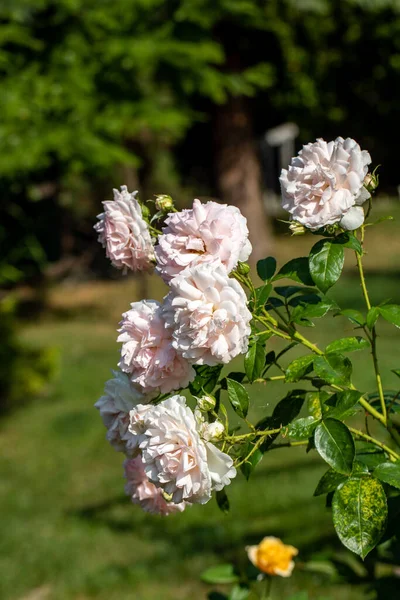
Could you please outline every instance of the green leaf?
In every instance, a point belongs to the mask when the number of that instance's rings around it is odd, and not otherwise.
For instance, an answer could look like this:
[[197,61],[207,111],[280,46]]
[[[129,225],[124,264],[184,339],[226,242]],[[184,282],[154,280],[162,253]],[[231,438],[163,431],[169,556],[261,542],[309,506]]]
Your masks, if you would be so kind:
[[230,509],[229,499],[228,498],[226,493],[224,489],[221,490],[216,492],[216,498],[217,504],[219,508],[224,514],[228,514]]
[[260,278],[264,281],[270,280],[273,276],[275,272],[276,268],[276,259],[273,257],[268,257],[257,262],[257,273]]
[[229,600],[247,600],[249,597],[250,591],[248,587],[240,586],[238,585],[233,588],[229,596]]
[[334,495],[332,505],[334,526],[341,542],[349,549],[363,558],[377,545],[385,530],[387,515],[387,504],[385,492],[380,482],[372,477],[353,478],[352,477],[338,487]]
[[282,425],[286,425],[292,421],[293,419],[297,417],[302,407],[307,391],[305,390],[295,390],[297,389],[289,391],[286,396],[276,405],[272,415],[274,422],[274,428]]
[[387,459],[385,453],[374,445],[370,443],[366,442],[361,442],[357,441],[356,446],[356,459],[371,469],[375,469],[379,464],[386,462]]
[[265,357],[265,353],[264,346],[256,342],[252,344],[249,348],[244,361],[245,371],[250,383],[261,376],[262,371],[264,367]]
[[[321,298],[318,294],[314,293],[308,294],[299,294],[294,297],[291,297],[288,303],[289,306],[294,307],[301,305],[305,306],[310,304],[315,305],[321,303]],[[307,287],[302,289],[308,289]]]
[[290,383],[298,381],[302,377],[307,373],[311,371],[310,367],[314,361],[315,355],[311,354],[300,357],[291,362],[286,369],[285,374],[285,381]]
[[196,377],[194,381],[189,384],[189,389],[191,393],[195,396],[199,395],[204,391],[210,393],[213,391],[217,383],[222,369],[222,365],[211,366],[203,365],[195,365]]
[[278,273],[273,279],[273,282],[283,278],[287,278],[303,284],[307,286],[314,286],[314,282],[310,274],[309,266],[307,257],[299,257],[301,258],[292,259],[281,268]]
[[280,308],[284,306],[284,302],[280,299],[275,297],[269,297],[268,301],[265,306],[267,310],[271,310],[273,308]]
[[353,337],[348,337],[339,339],[332,342],[326,347],[325,352],[328,353],[333,353],[350,352],[364,349],[370,347],[370,344],[368,340],[360,336]]
[[[247,461],[240,466],[241,470],[246,479],[248,480],[250,476],[259,462],[260,462],[263,457],[263,452],[258,449],[254,452],[253,452]],[[254,446],[254,443],[250,442],[244,446],[245,448],[242,454],[243,458],[249,454]]]
[[372,330],[379,316],[379,307],[371,307],[368,312],[367,315],[366,322],[369,329]]
[[227,383],[228,397],[231,404],[236,413],[242,418],[245,418],[247,414],[249,405],[249,398],[247,390],[240,383],[236,381],[231,379],[227,379]]
[[393,324],[397,327],[400,327],[400,306],[395,304],[391,305],[384,305],[379,308],[379,312],[382,317],[387,321]]
[[367,475],[369,474],[369,470],[367,465],[366,465],[360,461],[356,460],[354,460],[352,473],[352,477],[357,477]]
[[340,276],[344,265],[344,253],[343,246],[335,243],[329,239],[325,239],[316,243],[311,250],[309,260],[309,265],[311,276],[315,284],[321,291],[325,292],[336,283]]
[[230,564],[224,564],[212,567],[207,569],[202,573],[201,578],[203,582],[214,584],[222,584],[237,583],[239,580],[239,575],[235,571],[234,566]]
[[320,318],[324,316],[332,307],[333,303],[329,301],[323,301],[316,304],[300,304],[294,308],[291,314],[291,321],[297,322],[299,320],[306,318],[312,319],[313,318]]
[[398,377],[400,378],[400,369],[392,369],[391,371]]
[[327,413],[330,419],[331,418],[342,420],[355,414],[359,407],[358,401],[362,394],[362,393],[356,390],[348,390],[336,393],[327,400],[325,404],[330,407]]
[[268,284],[265,285],[260,287],[255,290],[256,294],[256,305],[257,307],[262,306],[266,303],[272,290],[272,285],[268,283]]
[[337,315],[334,316],[340,315],[344,316],[349,319],[352,323],[359,326],[362,326],[366,323],[365,318],[362,314],[362,313],[356,310],[352,309],[345,309],[335,314]]
[[345,475],[350,475],[352,470],[355,453],[355,447],[353,438],[350,431],[342,422],[335,419],[328,418],[317,426],[314,437],[315,445],[318,452],[327,463],[336,471]]
[[344,385],[350,384],[350,379],[352,371],[352,365],[349,359],[339,354],[326,354],[328,355],[315,357],[314,362],[314,368],[315,372],[318,376],[329,384]]
[[329,493],[335,491],[337,487],[347,479],[347,476],[337,472],[330,468],[321,478],[315,490],[313,495],[317,496]]
[[[305,390],[296,390],[296,389],[287,393],[287,394],[275,407],[272,416],[265,417],[258,422],[255,428],[259,430],[270,429],[275,429],[287,425],[297,417],[302,408],[307,391]],[[267,439],[260,448],[262,452],[265,452],[270,446],[279,434],[274,434]]]
[[357,239],[353,233],[347,232],[340,235],[335,238],[335,243],[354,250],[359,254],[362,255],[362,247],[361,242]]
[[313,417],[318,420],[322,418],[323,411],[324,407],[324,402],[329,398],[329,394],[325,392],[321,391],[312,391],[307,394],[307,406],[308,410]]
[[383,462],[374,469],[373,475],[382,481],[396,488],[400,489],[400,464],[396,463],[388,462]]
[[296,440],[305,440],[311,437],[316,427],[319,423],[319,420],[317,420],[312,416],[308,416],[295,420],[288,425],[287,430],[287,435],[292,438]]
[[306,296],[313,292],[313,288],[306,287],[294,285],[290,285],[288,286],[275,286],[274,291],[279,295],[285,298],[289,298],[294,295],[298,294]]

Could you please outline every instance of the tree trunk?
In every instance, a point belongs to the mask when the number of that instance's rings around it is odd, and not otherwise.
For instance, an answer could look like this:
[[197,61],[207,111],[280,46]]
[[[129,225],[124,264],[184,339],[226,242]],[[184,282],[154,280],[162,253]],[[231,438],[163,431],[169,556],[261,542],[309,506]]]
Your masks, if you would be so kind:
[[239,97],[229,99],[227,103],[216,108],[214,128],[215,161],[218,190],[221,198],[225,203],[237,206],[247,219],[253,251],[250,261],[252,265],[258,260],[271,253],[273,241],[271,227],[263,205],[262,195],[260,163],[252,127],[252,117],[247,99]]

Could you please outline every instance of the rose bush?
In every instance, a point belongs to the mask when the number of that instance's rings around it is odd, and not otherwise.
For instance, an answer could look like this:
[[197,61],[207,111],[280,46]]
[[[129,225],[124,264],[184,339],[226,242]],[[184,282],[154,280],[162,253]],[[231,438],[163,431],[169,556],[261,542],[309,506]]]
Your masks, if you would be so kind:
[[[203,205],[196,199],[191,210],[176,212],[168,195],[157,197],[157,214],[139,210],[131,214],[146,241],[158,230],[159,236],[155,251],[156,271],[170,287],[162,303],[152,300],[135,301],[121,319],[118,341],[122,343],[120,369],[106,385],[105,395],[96,403],[107,430],[107,440],[128,457],[125,467],[128,495],[146,511],[166,515],[183,511],[186,506],[208,502],[214,494],[221,510],[230,510],[226,489],[239,471],[248,479],[270,450],[289,447],[316,452],[328,467],[313,495],[326,494],[332,507],[333,525],[343,545],[363,558],[384,539],[386,546],[395,538],[390,519],[400,511],[400,427],[395,415],[400,411],[400,391],[385,388],[377,348],[377,329],[381,319],[400,328],[400,305],[386,302],[374,306],[369,295],[363,267],[366,228],[374,224],[369,219],[378,182],[375,172],[367,173],[371,158],[354,140],[340,138],[328,143],[321,139],[305,146],[281,176],[283,207],[290,212],[290,230],[296,235],[307,233],[314,242],[307,257],[294,258],[279,268],[272,256],[257,263],[258,284],[244,262],[250,251],[246,222],[237,209],[213,202]],[[268,535],[258,546],[249,547],[249,558],[264,575],[290,576],[297,550]],[[345,251],[354,253],[365,306],[364,312],[341,308],[327,292],[338,282],[344,266]],[[252,401],[249,388],[256,382],[267,385],[274,380],[291,386],[272,411],[266,409],[261,419],[253,424],[248,417]],[[306,333],[328,312],[345,321],[347,333],[321,349]],[[370,352],[376,385],[370,392],[358,389],[352,380],[353,365],[349,357],[354,350]],[[241,591],[254,580],[232,574]],[[236,358],[234,370],[222,369]],[[294,348],[302,348],[304,352],[291,357]],[[392,372],[400,376],[396,363]],[[144,232],[145,215],[149,229]]]

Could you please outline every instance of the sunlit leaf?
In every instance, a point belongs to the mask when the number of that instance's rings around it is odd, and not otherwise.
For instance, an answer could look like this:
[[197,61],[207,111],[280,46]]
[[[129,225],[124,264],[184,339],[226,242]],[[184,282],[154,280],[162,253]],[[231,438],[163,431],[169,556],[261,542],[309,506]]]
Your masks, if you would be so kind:
[[334,495],[332,504],[334,525],[341,542],[349,549],[364,558],[379,542],[385,530],[387,518],[387,504],[385,492],[380,482],[372,477],[353,478],[352,477],[338,487]]
[[336,283],[340,276],[343,268],[344,260],[344,253],[343,246],[329,239],[325,239],[316,243],[311,250],[309,260],[309,267],[311,276],[315,284],[321,291],[325,292]]
[[227,383],[228,397],[231,404],[236,413],[242,418],[245,418],[247,414],[249,406],[249,396],[247,391],[242,384],[236,381],[231,379],[227,379]]
[[384,462],[376,467],[373,473],[375,477],[388,484],[400,489],[400,464],[391,462]]
[[353,463],[355,455],[355,446],[353,438],[348,428],[340,421],[335,419],[327,418],[318,425],[315,431],[314,438],[315,446],[318,452],[322,457],[334,470],[346,475],[350,475],[353,467]]
[[332,353],[351,352],[371,347],[368,340],[360,336],[355,336],[353,337],[348,337],[339,339],[332,342],[326,347],[325,352],[328,353]]
[[285,382],[296,382],[308,372],[309,372],[313,369],[310,368],[314,361],[315,355],[311,354],[300,357],[291,362],[286,369],[285,374]]

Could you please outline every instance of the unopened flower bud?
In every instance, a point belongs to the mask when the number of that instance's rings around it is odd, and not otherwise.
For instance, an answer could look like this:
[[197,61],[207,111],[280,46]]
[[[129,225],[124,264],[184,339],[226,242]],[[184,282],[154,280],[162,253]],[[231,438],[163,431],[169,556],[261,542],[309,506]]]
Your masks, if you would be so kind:
[[172,198],[168,195],[163,194],[161,195],[156,196],[155,204],[158,211],[167,212],[171,210],[174,206],[174,204]]
[[208,441],[217,441],[221,439],[224,435],[225,431],[224,425],[219,421],[214,421],[216,422],[205,424],[204,438]]
[[364,186],[370,193],[374,191],[378,187],[379,181],[379,180],[378,176],[373,173],[372,174],[368,173],[365,178],[364,181]]
[[305,227],[301,224],[295,221],[292,221],[289,226],[289,228],[294,236],[297,235],[301,235],[305,234]]
[[214,409],[216,404],[216,401],[214,397],[209,395],[205,395],[198,399],[197,404],[200,410],[204,412],[208,412]]
[[236,269],[239,274],[242,275],[246,275],[250,272],[250,268],[248,264],[244,262],[238,262]]

